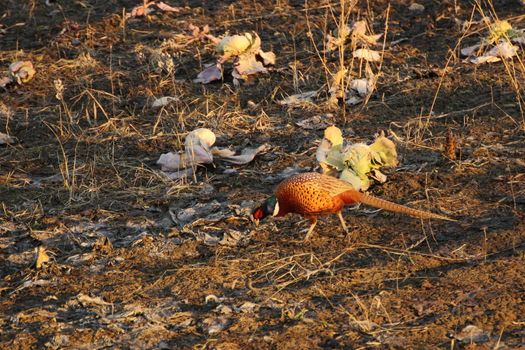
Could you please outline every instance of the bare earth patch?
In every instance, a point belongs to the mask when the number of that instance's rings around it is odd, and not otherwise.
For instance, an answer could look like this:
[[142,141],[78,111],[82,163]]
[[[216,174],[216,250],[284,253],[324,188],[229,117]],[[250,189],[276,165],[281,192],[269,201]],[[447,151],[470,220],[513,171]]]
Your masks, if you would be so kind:
[[[525,123],[523,46],[515,58],[476,66],[460,57],[460,48],[477,43],[488,27],[481,17],[507,19],[516,28],[525,28],[524,6],[518,1],[417,1],[422,7],[403,1],[328,2],[324,1],[164,1],[177,10],[152,12],[146,17],[125,16],[142,1],[124,0],[40,1],[0,0],[0,79],[7,74],[11,62],[32,61],[36,73],[30,81],[0,88],[0,132],[8,142],[0,142],[0,349],[187,349],[333,349],[366,348],[515,349],[525,347]],[[400,166],[385,170],[389,181],[369,187],[372,194],[392,201],[454,217],[458,222],[425,221],[364,208],[347,208],[343,214],[357,240],[348,244],[336,216],[322,218],[310,243],[300,242],[309,223],[296,216],[268,220],[256,227],[248,218],[250,208],[270,194],[275,185],[289,174],[317,169],[315,154],[325,126],[335,124],[351,142],[370,142],[381,130],[397,144]],[[206,36],[205,25],[214,36],[256,31],[265,51],[274,51],[278,60],[267,72],[245,78],[238,88],[230,76],[234,66],[225,64],[224,80],[204,85],[192,82],[207,64],[215,62],[214,45]],[[266,144],[271,147],[243,166],[220,161],[195,168],[186,179],[170,180],[155,163],[161,154],[183,149],[185,136],[196,128],[209,128],[217,135],[216,146],[237,151]],[[340,20],[365,20],[370,33],[383,34],[374,47],[382,61],[368,63],[352,56],[352,42],[342,44],[347,53],[322,49],[328,33],[334,34]],[[344,84],[334,78],[342,63],[354,79],[377,74],[376,86],[353,105],[346,104]],[[308,92],[309,101],[290,106],[278,104],[289,96]],[[165,104],[152,107],[153,102],[165,96]]]

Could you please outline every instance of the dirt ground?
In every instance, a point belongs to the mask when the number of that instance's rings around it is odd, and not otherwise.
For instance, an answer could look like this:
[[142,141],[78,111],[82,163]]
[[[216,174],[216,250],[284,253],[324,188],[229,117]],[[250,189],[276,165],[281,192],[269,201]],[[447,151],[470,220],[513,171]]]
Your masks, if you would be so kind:
[[[145,17],[123,21],[123,15],[142,1],[120,0],[42,1],[1,0],[0,5],[0,76],[6,75],[9,64],[18,60],[32,60],[37,73],[32,81],[0,90],[0,130],[17,138],[17,143],[0,146],[0,349],[331,349],[386,348],[409,349],[525,349],[525,132],[523,51],[513,60],[476,66],[459,58],[459,48],[478,42],[487,26],[481,24],[463,32],[456,20],[481,19],[481,13],[509,20],[516,28],[525,28],[524,6],[517,0],[484,2],[420,0],[424,11],[409,11],[410,1],[361,1],[354,7],[349,20],[365,19],[376,34],[387,32],[378,87],[366,104],[331,109],[321,102],[293,109],[275,103],[288,95],[319,89],[320,101],[327,93],[327,74],[315,47],[336,24],[341,4],[318,1],[165,1],[181,10],[177,13],[157,12]],[[350,142],[369,141],[382,130],[397,144],[400,167],[386,170],[388,182],[370,187],[371,194],[400,203],[451,216],[458,222],[425,221],[363,208],[345,210],[344,215],[356,239],[346,243],[336,216],[321,219],[311,243],[301,243],[307,223],[298,216],[267,220],[256,228],[245,215],[249,208],[265,198],[287,173],[316,170],[315,151],[324,129],[306,129],[296,123],[316,115],[341,128]],[[231,80],[205,85],[192,82],[205,63],[214,62],[213,44],[205,40],[191,40],[189,25],[208,26],[215,36],[256,30],[264,46],[278,55],[273,70],[235,88]],[[160,154],[181,149],[185,134],[198,127],[211,128],[218,136],[217,145],[238,150],[267,143],[271,148],[247,165],[234,166],[221,162],[197,170],[194,177],[183,180],[167,180],[156,163]],[[174,68],[169,72],[158,70],[151,58],[158,52],[173,56]],[[172,217],[200,209],[189,225],[177,225]],[[173,95],[177,100],[159,110],[150,107],[153,99]],[[36,247],[42,247],[51,260],[38,269],[35,265]],[[338,65],[337,53],[324,58],[328,68]],[[56,99],[56,79],[64,84],[63,100]],[[457,147],[447,150],[447,134],[453,133]]]

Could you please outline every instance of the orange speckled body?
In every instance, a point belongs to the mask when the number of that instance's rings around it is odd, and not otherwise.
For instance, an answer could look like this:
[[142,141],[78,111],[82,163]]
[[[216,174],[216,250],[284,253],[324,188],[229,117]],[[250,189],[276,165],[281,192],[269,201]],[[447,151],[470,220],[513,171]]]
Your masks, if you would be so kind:
[[349,191],[355,191],[352,186],[345,182],[330,176],[317,173],[304,173],[290,177],[279,184],[275,190],[275,194],[279,202],[279,212],[277,216],[283,216],[289,213],[297,213],[306,216],[315,216],[339,212],[345,204],[349,204],[356,201],[348,200],[344,201],[341,195]]

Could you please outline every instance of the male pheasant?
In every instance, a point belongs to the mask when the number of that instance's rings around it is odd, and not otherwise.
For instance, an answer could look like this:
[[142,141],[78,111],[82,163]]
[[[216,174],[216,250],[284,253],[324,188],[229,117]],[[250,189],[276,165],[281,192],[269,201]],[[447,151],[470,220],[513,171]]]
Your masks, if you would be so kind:
[[346,225],[341,212],[342,208],[347,204],[362,203],[378,208],[426,219],[435,219],[456,221],[447,217],[433,213],[411,208],[391,202],[357,191],[348,182],[326,175],[312,172],[294,175],[282,181],[275,190],[275,195],[270,197],[260,206],[252,211],[252,219],[257,222],[268,216],[284,216],[290,213],[297,213],[308,219],[311,225],[304,239],[305,241],[309,239],[316,225],[318,216],[326,214],[336,214],[339,218],[343,228],[348,234]]

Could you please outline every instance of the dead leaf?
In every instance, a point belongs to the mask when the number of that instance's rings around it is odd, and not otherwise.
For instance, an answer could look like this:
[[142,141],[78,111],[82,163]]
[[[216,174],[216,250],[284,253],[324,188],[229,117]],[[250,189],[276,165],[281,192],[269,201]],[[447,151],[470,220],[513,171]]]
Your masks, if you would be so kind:
[[454,134],[452,133],[450,129],[449,129],[447,133],[444,150],[445,150],[445,154],[449,159],[454,160],[456,159],[456,138]]
[[239,231],[230,229],[227,229],[224,233],[222,238],[219,242],[220,245],[233,247],[234,246],[238,246],[241,242],[246,241],[247,237],[247,235]]
[[377,169],[372,169],[370,173],[370,177],[374,179],[380,183],[385,183],[387,180],[387,176],[382,173]]
[[238,61],[234,64],[234,68],[241,77],[254,74],[261,73],[267,73],[268,71],[264,66],[262,62],[256,59],[255,55],[246,55],[239,56]]
[[194,83],[198,83],[207,84],[214,81],[221,80],[222,78],[223,71],[222,70],[222,66],[220,63],[216,63],[210,65],[197,75],[197,78],[193,80]]
[[32,79],[36,72],[31,61],[19,61],[13,63],[9,66],[9,70],[10,76],[12,81],[16,81],[20,85],[28,82]]
[[333,51],[343,46],[348,37],[352,38],[351,39],[352,45],[353,48],[360,47],[366,47],[370,45],[377,45],[377,41],[382,37],[382,34],[377,34],[367,35],[367,26],[366,21],[358,21],[353,24],[351,28],[347,25],[342,26],[341,30],[337,29],[333,31],[333,36],[329,34],[327,36],[326,49],[328,52]]
[[195,167],[202,164],[210,164],[214,161],[210,153],[200,146],[196,146],[187,152],[182,154],[170,152],[161,155],[156,163],[161,166],[161,170],[165,172],[177,172],[182,171],[185,173],[189,171],[190,175]]
[[370,35],[366,35],[367,29],[366,21],[358,21],[353,24],[351,34],[354,47],[361,45],[367,46],[368,45],[377,45],[377,41],[381,38],[383,34]]
[[470,58],[470,62],[476,64],[499,62],[502,58],[507,59],[511,58],[517,55],[517,50],[518,52],[519,47],[511,44],[509,41],[501,41],[496,45],[482,55],[482,56]]
[[328,52],[333,51],[339,48],[343,45],[344,45],[347,38],[350,34],[352,32],[351,28],[347,25],[343,25],[342,30],[335,29],[333,33],[334,35],[327,34],[327,40],[325,45]]
[[298,166],[295,166],[291,167],[287,167],[283,170],[277,174],[269,175],[264,179],[268,182],[272,183],[276,183],[281,181],[293,175],[303,172],[311,170],[312,169]]
[[267,151],[271,146],[264,144],[256,148],[246,148],[242,150],[240,155],[234,155],[234,153],[227,149],[223,149],[215,148],[212,149],[212,153],[217,156],[222,160],[226,161],[233,164],[240,165],[246,164],[252,161],[257,154]]
[[[498,20],[488,26],[489,28],[489,32],[487,36],[481,40],[479,44],[471,46],[461,49],[461,55],[470,57],[468,61],[475,64],[498,62],[502,59],[509,59],[517,55],[517,51],[521,48],[512,44],[512,43],[525,44],[525,30],[514,29],[508,21],[500,21]],[[468,22],[469,28],[472,23],[481,23],[479,22]],[[487,17],[482,23],[490,21]],[[466,25],[463,22],[463,27]]]
[[322,115],[316,115],[312,117],[298,121],[295,124],[300,127],[307,130],[318,130],[327,128],[328,126],[332,124],[333,116],[333,114],[329,113]]
[[326,162],[327,156],[330,151],[332,148],[332,143],[324,137],[321,141],[321,142],[316,151],[316,158],[317,160],[320,164],[324,173],[329,172],[331,167],[327,166],[326,167]]
[[245,302],[239,307],[239,311],[243,312],[244,313],[251,313],[255,312],[255,310],[259,308],[259,305],[256,304],[251,302]]
[[211,335],[219,333],[224,330],[228,328],[229,328],[232,323],[231,319],[228,318],[224,316],[218,316],[220,317],[212,318],[206,318],[203,322],[204,326],[208,329],[206,329],[207,333]]
[[172,57],[170,53],[165,52],[161,49],[152,50],[149,58],[149,62],[153,69],[158,73],[164,72],[168,74],[172,74],[175,69],[175,64]]
[[175,171],[181,168],[182,161],[181,160],[182,155],[176,153],[170,152],[161,155],[157,161],[156,164],[160,165],[162,171],[168,172],[171,171]]
[[[216,45],[216,51],[219,56],[215,64],[208,67],[200,73],[194,81],[196,83],[201,83],[206,84],[213,81],[222,79],[223,70],[221,65],[230,60],[234,61],[232,74],[234,84],[237,88],[240,84],[240,80],[247,80],[248,76],[260,73],[268,73],[266,65],[274,65],[276,60],[276,55],[272,52],[265,52],[261,50],[261,41],[259,36],[254,31],[242,34],[223,37]],[[211,42],[217,42],[216,37],[210,37]]]
[[214,144],[216,139],[215,135],[211,130],[203,128],[198,128],[188,134],[185,139],[185,153],[175,153],[171,152],[161,155],[157,163],[161,166],[161,170],[169,172],[174,171],[180,171],[186,168],[193,168],[200,164],[211,164],[213,161],[213,156],[211,152],[210,147]]
[[363,99],[357,96],[350,96],[346,98],[345,103],[350,106],[354,106],[360,104],[363,100]]
[[197,128],[188,134],[185,139],[185,147],[192,147],[196,145],[199,145],[209,150],[212,145],[216,142],[216,137],[214,133],[210,129],[204,128]]
[[173,7],[168,5],[161,1],[161,2],[156,3],[157,8],[165,12],[180,12],[180,8]]
[[468,325],[459,333],[454,336],[454,338],[462,343],[467,344],[478,343],[482,343],[486,342],[490,340],[490,334],[477,327],[473,325]]
[[276,61],[276,57],[275,53],[271,52],[265,52],[261,50],[260,49],[257,55],[261,57],[263,60],[263,64],[266,65],[275,65]]
[[93,246],[93,251],[95,251],[107,254],[111,252],[113,248],[113,246],[111,242],[107,236],[101,236],[103,237],[98,238]]
[[310,91],[302,93],[291,95],[282,100],[277,101],[278,104],[285,106],[295,107],[302,106],[306,104],[310,104],[313,103],[312,99],[317,96],[317,91]]
[[368,87],[368,79],[364,78],[360,79],[353,79],[350,83],[350,88],[356,90],[360,96],[365,96],[367,95],[369,90]]
[[0,145],[11,144],[15,143],[16,141],[16,139],[15,138],[8,135],[4,133],[0,132]]
[[101,306],[105,306],[112,305],[112,303],[109,303],[103,300],[102,298],[98,297],[91,297],[82,293],[81,293],[76,296],[76,298],[78,301],[83,307],[95,305]]
[[329,93],[330,95],[329,104],[335,107],[337,107],[339,99],[345,97],[345,90],[344,92],[343,87],[345,80],[347,69],[342,67],[337,73],[333,75],[330,85]]
[[2,77],[4,78],[0,78],[0,87],[4,88],[9,84],[13,82],[13,80],[9,77]]
[[47,264],[50,260],[50,259],[43,246],[40,246],[36,248],[36,261],[35,263],[36,269],[41,269],[46,262]]
[[184,167],[192,167],[196,165],[203,164],[213,164],[213,156],[208,148],[201,145],[195,145],[186,149],[186,163],[181,165]]
[[518,29],[512,31],[512,34],[510,38],[513,43],[517,43],[523,45],[525,45],[525,29],[516,30]]
[[22,311],[16,314],[16,322],[24,323],[37,322],[35,321],[44,322],[48,322],[52,320],[56,320],[57,314],[56,312],[50,311],[45,309],[35,308],[30,308],[30,309]]
[[168,105],[173,102],[179,101],[180,100],[176,97],[166,96],[154,100],[151,106],[151,107],[155,109],[163,107]]
[[379,52],[373,50],[367,49],[358,49],[353,52],[353,57],[355,58],[359,58],[363,59],[367,61],[374,62],[380,61],[381,57]]
[[377,324],[369,320],[361,320],[363,321],[358,320],[350,321],[350,325],[352,328],[362,332],[368,333],[372,333],[372,332],[381,327]]
[[332,174],[333,167],[327,163],[328,154],[333,150],[337,151],[341,149],[343,142],[342,131],[338,128],[334,126],[330,126],[324,130],[324,137],[321,142],[316,151],[316,160],[320,163],[323,173]]
[[483,55],[485,56],[476,57],[471,59],[470,62],[475,64],[492,63],[498,62],[502,60],[498,57],[492,56],[487,56]]
[[172,180],[176,180],[183,179],[187,178],[193,174],[195,170],[191,168],[187,168],[189,169],[184,169],[177,171],[165,171],[164,174],[168,179]]
[[416,12],[421,12],[425,10],[425,7],[422,5],[414,2],[414,3],[411,4],[408,9],[411,11]]
[[208,25],[203,26],[202,29],[202,30],[197,26],[194,25],[190,23],[188,26],[188,28],[192,33],[192,37],[198,39],[205,38],[206,34],[208,34],[210,30]]
[[474,55],[477,50],[482,46],[481,44],[478,44],[467,47],[466,47],[460,50],[461,55],[464,56],[469,56]]
[[215,294],[210,294],[205,297],[205,304],[213,303],[218,304],[221,302],[225,300],[225,298],[220,298],[215,295]]
[[216,312],[226,315],[230,315],[234,312],[233,311],[232,307],[225,305],[222,304],[218,306],[215,309]]
[[130,13],[126,14],[126,18],[147,16],[155,11],[154,7],[162,11],[167,12],[180,12],[180,8],[173,7],[168,5],[163,2],[158,2],[152,1],[145,4],[136,6],[132,9]]
[[503,58],[511,58],[517,55],[518,46],[513,45],[507,41],[502,41],[495,46],[484,55],[487,56],[497,56]]
[[25,288],[36,286],[46,286],[51,284],[51,282],[47,280],[40,279],[38,280],[29,280],[24,282],[21,287],[17,288],[16,292],[17,291],[18,291]]
[[142,5],[136,6],[130,11],[132,12],[128,14],[127,13],[126,18],[135,17],[139,17],[147,15],[155,11],[153,9],[149,9],[149,7],[154,3],[147,3],[146,5]]
[[197,166],[203,164],[211,164],[214,160],[214,156],[221,160],[231,163],[239,165],[245,164],[252,161],[257,154],[267,150],[269,145],[262,145],[256,148],[246,148],[242,150],[240,155],[235,155],[235,152],[228,149],[215,148],[210,148],[216,141],[216,136],[211,130],[204,128],[200,128],[194,130],[187,135],[185,139],[185,148],[184,153],[175,153],[171,152],[161,155],[156,163],[161,166],[162,171],[167,172],[167,176],[171,178],[176,179],[183,177],[192,173]]
[[[210,221],[216,217],[209,217],[218,212],[223,208],[222,204],[215,200],[208,203],[198,203],[191,206],[183,209],[179,208],[170,208],[169,211],[172,221],[176,224],[182,227],[188,224],[192,223],[198,219],[203,219],[206,221]],[[226,216],[224,215],[218,219],[221,219]]]

